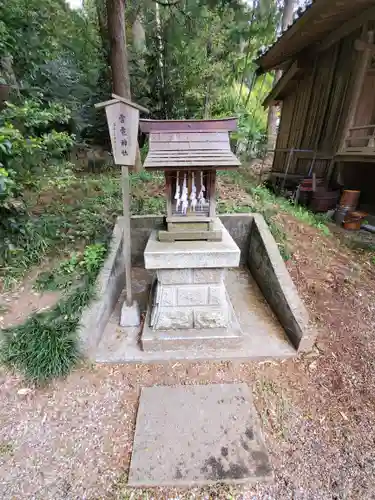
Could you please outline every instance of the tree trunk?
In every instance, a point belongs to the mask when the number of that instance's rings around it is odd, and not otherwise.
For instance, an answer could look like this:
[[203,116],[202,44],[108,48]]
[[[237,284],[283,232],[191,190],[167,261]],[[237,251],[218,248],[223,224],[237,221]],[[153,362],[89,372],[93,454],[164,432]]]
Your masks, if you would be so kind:
[[[203,118],[205,119],[209,119],[211,115],[211,98],[212,80],[209,76],[206,82],[206,91],[205,95],[204,104]],[[210,59],[212,54],[212,45],[211,40],[208,40],[206,46],[206,54],[207,62],[210,63]]]
[[164,59],[165,52],[165,48],[162,37],[162,29],[160,13],[160,7],[158,3],[159,2],[155,2],[155,17],[156,31],[156,35],[158,46],[158,52],[157,56],[159,69],[160,92],[159,96],[160,106],[164,113],[164,118],[167,119],[168,117],[168,107],[166,102],[165,81],[165,57]]
[[130,89],[130,82],[128,68],[128,62],[125,32],[125,7],[124,0],[106,0],[107,10],[108,33],[110,46],[110,61],[112,73],[112,84],[113,92],[118,95],[129,99],[131,98]]
[[142,22],[142,18],[140,13],[137,14],[132,25],[133,44],[134,48],[139,54],[143,54],[146,49],[146,40],[145,31]]
[[[271,105],[268,112],[267,131],[268,140],[267,143],[267,149],[269,152],[274,150],[276,146],[277,132],[277,107]],[[293,22],[294,6],[295,0],[284,0],[284,5],[282,17],[282,23],[281,28],[283,33]],[[273,88],[275,86],[282,75],[282,70],[276,70],[273,84]]]
[[106,63],[105,69],[103,72],[104,79],[109,80],[111,79],[111,72],[110,65],[111,67],[110,55],[110,51],[108,33],[108,26],[106,9],[106,5],[100,0],[95,0],[95,7],[98,24],[100,36],[102,44],[102,48]]
[[[110,47],[110,61],[112,76],[112,85],[113,93],[131,100],[130,78],[129,74],[128,59],[125,30],[125,4],[124,0],[106,0],[108,30],[108,34]],[[139,147],[137,146],[135,170],[140,170],[142,165],[140,156]]]

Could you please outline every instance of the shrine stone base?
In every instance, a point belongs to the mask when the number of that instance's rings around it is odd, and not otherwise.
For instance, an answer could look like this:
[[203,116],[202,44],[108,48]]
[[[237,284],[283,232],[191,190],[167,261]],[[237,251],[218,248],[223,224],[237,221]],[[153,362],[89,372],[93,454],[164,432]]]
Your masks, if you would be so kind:
[[155,270],[156,274],[153,286],[141,339],[144,351],[177,350],[182,348],[217,347],[238,347],[242,339],[242,332],[225,288],[226,268],[239,266],[240,250],[224,227],[219,221],[223,235],[222,240],[217,242],[193,241],[159,242],[155,231],[152,233],[145,250],[145,268]]

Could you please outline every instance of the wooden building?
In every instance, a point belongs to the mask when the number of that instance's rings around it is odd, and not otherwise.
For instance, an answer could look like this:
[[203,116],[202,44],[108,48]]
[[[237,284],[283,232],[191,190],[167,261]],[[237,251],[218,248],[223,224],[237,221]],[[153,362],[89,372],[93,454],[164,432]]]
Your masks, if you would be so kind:
[[259,73],[282,69],[283,75],[266,99],[263,105],[282,104],[282,109],[271,178],[298,179],[315,174],[333,185],[338,184],[344,188],[361,190],[361,206],[375,212],[375,4],[374,0],[315,0],[266,52],[258,59]]

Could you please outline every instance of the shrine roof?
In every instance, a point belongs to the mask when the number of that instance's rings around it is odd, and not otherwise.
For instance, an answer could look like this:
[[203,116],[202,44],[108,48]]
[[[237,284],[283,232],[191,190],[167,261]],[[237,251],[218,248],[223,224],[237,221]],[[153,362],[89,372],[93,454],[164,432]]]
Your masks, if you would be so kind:
[[154,169],[203,168],[207,167],[221,169],[237,167],[241,164],[238,159],[231,151],[229,137],[229,132],[237,129],[237,119],[233,117],[215,120],[140,120],[141,131],[150,134],[149,145],[149,152],[144,163],[144,167]]

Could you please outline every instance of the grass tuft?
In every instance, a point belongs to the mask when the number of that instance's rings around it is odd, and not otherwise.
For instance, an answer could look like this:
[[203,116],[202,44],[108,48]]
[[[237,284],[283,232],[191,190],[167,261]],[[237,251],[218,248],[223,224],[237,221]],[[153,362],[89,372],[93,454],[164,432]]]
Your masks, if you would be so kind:
[[67,375],[73,366],[77,363],[79,356],[75,333],[79,319],[76,315],[69,317],[62,317],[54,316],[50,313],[45,313],[32,316],[22,325],[4,331],[0,346],[0,359],[2,363],[23,373],[27,379],[35,383],[43,383],[53,378]]
[[42,384],[54,378],[67,375],[80,358],[77,335],[76,333],[83,308],[89,304],[95,294],[95,279],[105,257],[106,247],[102,244],[93,244],[86,247],[82,254],[73,254],[71,258],[58,265],[47,277],[39,277],[37,281],[39,288],[48,289],[64,289],[66,295],[51,310],[42,312],[29,317],[24,324],[4,330],[0,343],[0,362],[14,369],[21,371],[29,381],[38,384]]
[[54,378],[67,375],[80,359],[80,355],[76,331],[78,327],[83,308],[89,304],[95,294],[95,277],[91,276],[84,279],[82,283],[56,305],[53,309],[36,314],[28,318],[24,324],[4,330],[0,343],[0,362],[23,373],[28,380],[36,384],[42,384]]

